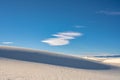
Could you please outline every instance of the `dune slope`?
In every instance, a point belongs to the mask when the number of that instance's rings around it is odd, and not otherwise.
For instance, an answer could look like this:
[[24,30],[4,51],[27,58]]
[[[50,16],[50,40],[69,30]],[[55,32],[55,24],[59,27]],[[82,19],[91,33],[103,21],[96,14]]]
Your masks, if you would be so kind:
[[42,51],[28,49],[11,47],[0,47],[0,80],[120,80],[120,75],[119,77],[120,72],[120,68],[100,63],[93,61],[80,58],[78,58],[71,56],[60,54],[53,53]]
[[107,65],[105,65],[97,62],[89,61],[91,60],[86,60],[81,58],[77,58],[72,56],[68,56],[60,54],[53,53],[44,51],[38,51],[27,49],[18,48],[12,47],[0,47],[0,57],[3,57],[13,59],[27,61],[41,63],[56,65],[61,66],[76,68],[85,69],[99,69],[97,70],[109,69],[112,67]]

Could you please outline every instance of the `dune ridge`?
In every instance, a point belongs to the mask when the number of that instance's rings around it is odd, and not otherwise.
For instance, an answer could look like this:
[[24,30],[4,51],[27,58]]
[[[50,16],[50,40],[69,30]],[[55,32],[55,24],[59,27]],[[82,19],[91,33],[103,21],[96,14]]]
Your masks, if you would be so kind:
[[93,61],[87,60],[84,59],[71,56],[67,56],[62,54],[58,54],[44,51],[39,51],[38,49],[38,51],[27,49],[22,48],[10,47],[0,47],[0,57],[3,57],[13,59],[27,61],[33,62],[42,63],[48,64],[61,66],[74,68],[87,69],[91,69],[96,70],[94,69],[100,70],[104,70],[104,69],[106,70],[111,68],[113,66],[107,65]]

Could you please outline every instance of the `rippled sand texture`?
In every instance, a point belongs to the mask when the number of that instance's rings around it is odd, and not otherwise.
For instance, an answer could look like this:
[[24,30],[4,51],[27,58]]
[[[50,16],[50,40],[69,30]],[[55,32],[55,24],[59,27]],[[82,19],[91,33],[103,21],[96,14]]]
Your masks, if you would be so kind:
[[0,80],[120,80],[120,75],[119,77],[120,72],[120,68],[116,66],[112,66],[95,61],[87,59],[80,58],[67,55],[59,54],[43,51],[34,50],[21,48],[9,47],[0,47]]

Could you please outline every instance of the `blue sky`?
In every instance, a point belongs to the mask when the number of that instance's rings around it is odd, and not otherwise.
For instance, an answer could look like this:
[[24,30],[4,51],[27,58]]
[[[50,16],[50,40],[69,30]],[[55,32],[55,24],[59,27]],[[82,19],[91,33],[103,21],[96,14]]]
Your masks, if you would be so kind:
[[31,48],[45,50],[70,54],[83,54],[81,55],[88,54],[120,54],[120,4],[119,6],[120,2],[119,0],[0,0],[0,45],[4,45],[17,46]]

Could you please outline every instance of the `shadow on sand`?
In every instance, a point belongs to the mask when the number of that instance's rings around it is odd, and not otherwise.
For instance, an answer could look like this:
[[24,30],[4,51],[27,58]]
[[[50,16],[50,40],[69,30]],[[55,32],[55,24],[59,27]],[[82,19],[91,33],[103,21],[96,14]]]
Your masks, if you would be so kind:
[[111,68],[112,67],[104,64],[103,64],[87,60],[79,58],[78,58],[67,56],[62,55],[58,54],[51,53],[40,51],[27,50],[23,49],[24,50],[20,49],[12,49],[0,48],[0,57],[8,58],[13,59],[27,61],[32,62],[43,63],[48,64],[61,66],[75,68],[81,69],[85,69],[100,70],[107,70]]

